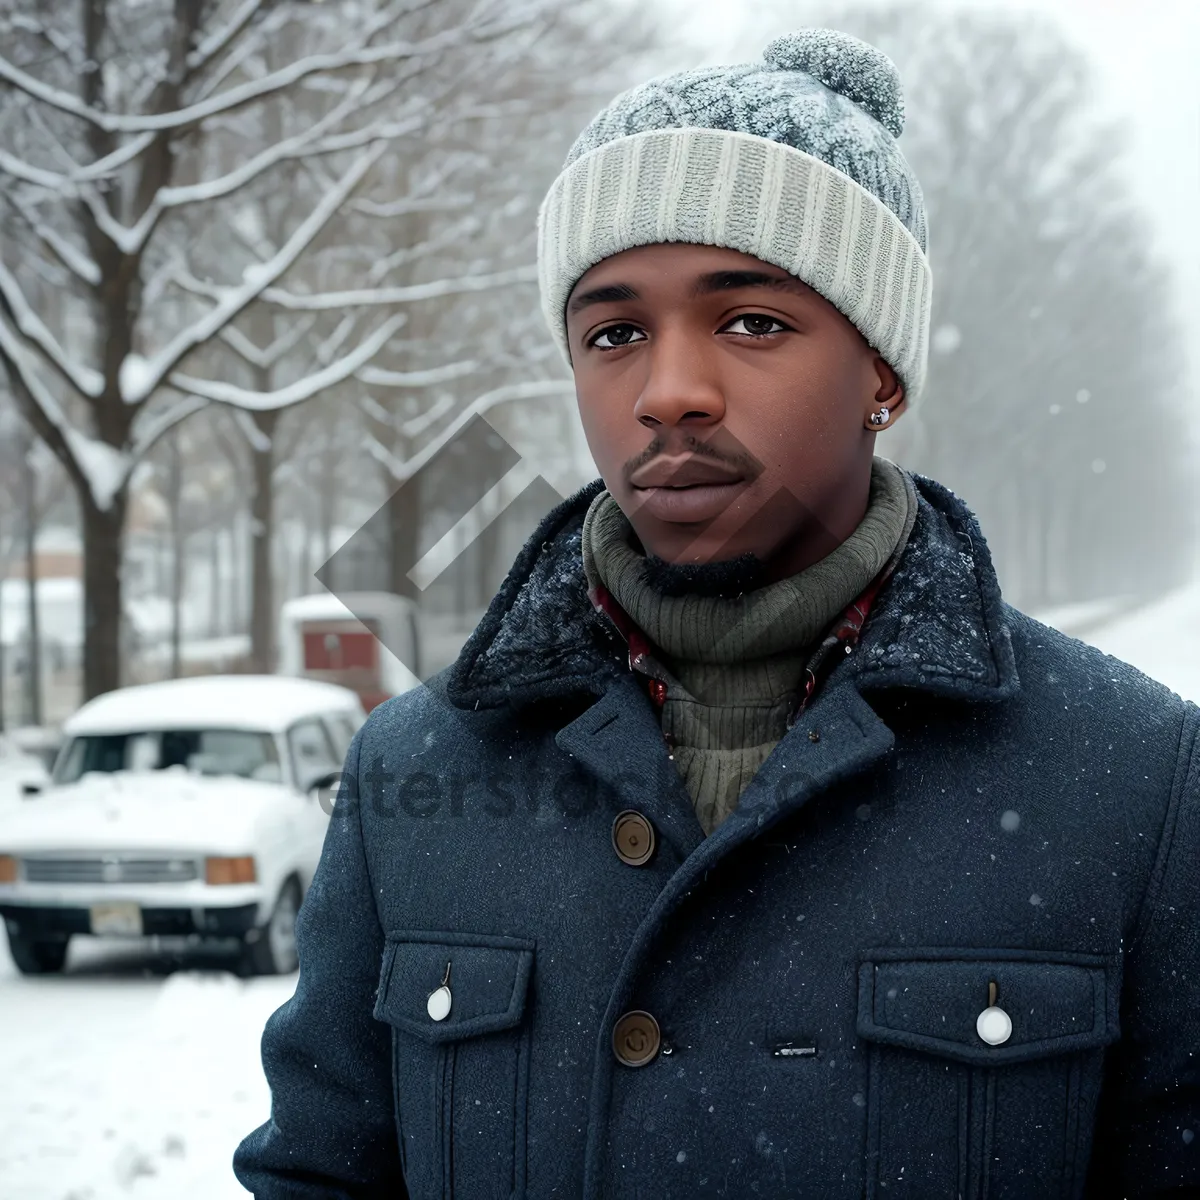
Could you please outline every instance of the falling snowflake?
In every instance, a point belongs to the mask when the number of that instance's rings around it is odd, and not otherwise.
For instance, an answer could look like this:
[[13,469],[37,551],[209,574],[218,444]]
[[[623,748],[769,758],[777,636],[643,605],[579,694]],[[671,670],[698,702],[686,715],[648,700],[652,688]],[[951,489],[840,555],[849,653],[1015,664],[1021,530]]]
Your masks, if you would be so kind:
[[931,340],[931,347],[935,353],[946,355],[952,354],[958,350],[962,342],[962,337],[960,329],[956,325],[950,324],[940,326],[933,334]]

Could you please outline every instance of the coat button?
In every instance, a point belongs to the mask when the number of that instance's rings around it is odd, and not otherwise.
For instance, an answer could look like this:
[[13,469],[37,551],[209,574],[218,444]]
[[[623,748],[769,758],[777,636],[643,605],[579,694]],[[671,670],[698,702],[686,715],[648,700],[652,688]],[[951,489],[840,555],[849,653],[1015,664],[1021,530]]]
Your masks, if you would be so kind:
[[614,1026],[612,1040],[614,1054],[619,1062],[629,1067],[641,1067],[652,1061],[659,1051],[661,1040],[660,1028],[655,1018],[647,1011],[635,1010],[623,1015]]
[[427,1000],[427,1013],[433,1021],[440,1021],[446,1018],[450,1011],[452,1000],[450,989],[444,985],[431,992]]
[[1012,1030],[1012,1023],[1008,1014],[1001,1008],[997,1006],[990,1006],[982,1011],[977,1018],[976,1028],[981,1039],[991,1045],[1000,1045],[1010,1038]]
[[632,866],[639,866],[645,864],[653,854],[655,847],[655,833],[652,825],[644,815],[635,810],[626,810],[617,814],[612,825],[612,841],[615,851],[622,862]]

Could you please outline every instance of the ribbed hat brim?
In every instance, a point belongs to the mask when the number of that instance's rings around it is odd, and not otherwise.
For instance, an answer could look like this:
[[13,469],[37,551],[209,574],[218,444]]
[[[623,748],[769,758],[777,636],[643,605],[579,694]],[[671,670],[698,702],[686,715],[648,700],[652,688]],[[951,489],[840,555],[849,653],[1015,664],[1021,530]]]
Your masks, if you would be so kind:
[[884,203],[848,176],[818,158],[783,143],[736,131],[691,127],[644,131],[607,142],[574,161],[554,181],[538,212],[538,263],[543,313],[567,365],[571,365],[564,310],[571,290],[588,268],[617,253],[640,245],[681,242],[732,248],[787,270],[820,293],[851,321],[900,376],[910,405],[923,390],[927,369],[932,277],[927,257],[909,230]]

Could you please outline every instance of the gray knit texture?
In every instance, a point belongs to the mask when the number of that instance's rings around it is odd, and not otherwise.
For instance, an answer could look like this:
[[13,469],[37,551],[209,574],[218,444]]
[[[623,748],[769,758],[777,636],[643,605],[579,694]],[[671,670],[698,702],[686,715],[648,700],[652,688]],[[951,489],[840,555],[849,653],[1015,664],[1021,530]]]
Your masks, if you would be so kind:
[[710,66],[657,77],[618,94],[584,129],[569,150],[563,168],[598,146],[626,136],[654,129],[702,127],[743,132],[789,145],[820,159],[851,178],[887,206],[927,252],[926,212],[920,185],[896,141],[905,124],[901,81],[893,61],[879,50],[845,33],[824,29],[804,29],[772,40],[759,63]]

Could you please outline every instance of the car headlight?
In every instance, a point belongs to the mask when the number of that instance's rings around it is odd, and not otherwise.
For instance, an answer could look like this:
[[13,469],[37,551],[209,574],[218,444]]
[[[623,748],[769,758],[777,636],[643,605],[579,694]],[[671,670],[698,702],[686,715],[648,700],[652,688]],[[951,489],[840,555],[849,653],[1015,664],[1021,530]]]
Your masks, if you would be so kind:
[[18,876],[18,861],[16,857],[9,855],[0,855],[0,883],[13,883],[17,882]]
[[254,857],[247,855],[234,857],[218,856],[207,857],[205,861],[205,878],[207,884],[215,885],[251,883],[256,881],[256,867]]

